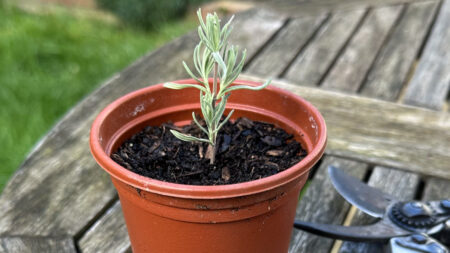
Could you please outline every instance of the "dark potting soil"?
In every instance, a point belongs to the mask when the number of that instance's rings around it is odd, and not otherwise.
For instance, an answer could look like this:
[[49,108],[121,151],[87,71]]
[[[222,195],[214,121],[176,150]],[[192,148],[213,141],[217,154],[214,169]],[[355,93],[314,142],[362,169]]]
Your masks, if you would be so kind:
[[305,157],[307,153],[293,137],[293,135],[286,133],[283,129],[274,127],[274,125],[262,122],[252,121],[246,118],[240,118],[233,122],[227,122],[219,132],[215,164],[211,165],[209,159],[205,158],[208,144],[201,142],[186,142],[178,139],[168,130],[172,129],[201,138],[207,137],[194,123],[181,128],[168,123],[157,126],[149,126],[133,136],[122,144],[116,152],[112,154],[111,158],[122,166],[138,174],[158,180],[182,184],[197,185],[220,185],[244,182],[258,179],[273,175],[286,169],[297,163]]

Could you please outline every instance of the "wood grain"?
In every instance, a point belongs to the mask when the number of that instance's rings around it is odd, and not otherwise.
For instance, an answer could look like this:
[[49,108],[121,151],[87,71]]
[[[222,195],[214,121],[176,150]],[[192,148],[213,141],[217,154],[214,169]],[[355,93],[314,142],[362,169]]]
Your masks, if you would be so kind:
[[[164,62],[167,67],[179,65],[180,61],[189,57],[191,50],[190,45],[194,46],[195,36],[189,35],[179,39],[142,59],[110,80],[104,85],[95,91],[81,103],[72,109],[51,131],[29,156],[25,162],[8,183],[0,197],[0,234],[38,235],[42,236],[63,234],[74,235],[83,229],[116,195],[108,175],[100,169],[90,155],[88,142],[89,134],[89,128],[94,117],[106,104],[124,93],[154,82],[162,81],[162,75],[172,80],[183,76],[172,67],[171,73],[165,68],[158,70],[159,63]],[[151,61],[144,61],[151,58]]]
[[[277,80],[272,84],[285,89],[305,98],[318,108],[326,120],[328,131],[327,153],[358,160],[387,167],[392,167],[428,175],[450,179],[450,144],[450,114],[443,112],[434,112],[430,110],[396,104],[388,102],[307,87],[299,86]],[[262,79],[248,76],[241,77],[258,81]]]
[[315,17],[308,17],[291,20],[263,50],[249,65],[246,69],[246,73],[257,75],[263,77],[276,77],[286,68],[296,55],[299,50],[307,43],[309,39],[323,22],[326,16],[322,15]]
[[369,73],[366,82],[362,85],[361,93],[367,96],[392,101],[396,101],[405,82],[409,71],[414,62],[418,52],[437,9],[438,2],[426,2],[412,3],[406,7],[406,10],[399,23],[395,28],[390,38],[382,48],[380,53],[377,58],[373,67]]
[[255,6],[258,8],[264,8],[278,15],[294,17],[301,17],[307,15],[316,15],[336,11],[345,11],[365,9],[371,7],[379,7],[393,5],[398,5],[406,3],[411,3],[420,2],[423,0],[344,0],[346,1],[338,0],[320,0],[306,1],[308,0],[300,1],[295,0],[289,1],[270,1],[264,0],[265,3]]
[[450,199],[450,180],[443,179],[439,178],[431,177],[425,180],[425,185],[422,200],[428,201],[431,200]]
[[[304,195],[298,205],[296,213],[296,219],[311,222],[333,224],[341,224],[345,217],[345,215],[350,206],[335,190],[328,176],[327,167],[333,165],[344,170],[347,173],[361,179],[365,175],[367,168],[367,164],[328,156],[324,158],[322,163],[308,187]],[[291,244],[289,250],[290,253],[299,252],[329,252],[334,240],[318,236],[299,230],[294,230],[291,239]]]
[[419,59],[419,63],[412,79],[406,91],[404,99],[404,103],[412,105],[430,108],[430,109],[441,110],[446,102],[447,95],[449,91],[450,81],[450,42],[450,0],[444,0],[435,24],[426,45],[421,58]]
[[[129,246],[119,204],[114,190],[107,175],[94,162],[88,150],[88,135],[91,122],[100,110],[114,99],[130,91],[153,84],[187,77],[180,63],[184,60],[190,63],[193,49],[198,40],[197,33],[193,32],[171,42],[159,50],[148,54],[126,69],[113,77],[71,110],[37,145],[5,188],[0,198],[0,252],[76,252],[71,238],[80,236],[79,245],[83,252],[94,252],[129,251]],[[361,178],[367,169],[367,162],[409,170],[417,173],[450,179],[450,146],[450,115],[442,113],[359,97],[297,86],[276,81],[275,85],[288,89],[306,98],[316,105],[326,118],[329,129],[329,141],[327,153],[362,161],[358,162],[329,156],[324,160],[297,211],[297,217],[309,221],[341,224],[349,205],[334,194],[324,168],[331,163],[342,167]],[[261,10],[253,10],[237,16],[231,42],[248,49],[250,66],[264,56],[266,49],[272,44],[267,41],[282,35],[286,17]],[[343,66],[337,80],[341,83],[353,80],[360,80],[364,69],[371,65],[375,56],[364,53],[376,48],[376,43],[363,39],[365,33],[375,33],[371,37],[378,41],[380,34],[385,34],[401,11],[401,7],[393,6],[373,10],[355,37],[350,43],[354,53],[344,51],[344,56],[355,62],[351,54],[356,53],[364,66],[356,70],[349,67],[350,62],[338,63],[332,70],[331,75],[338,64]],[[334,241],[299,232],[294,232],[290,252],[300,252],[315,249],[329,249]],[[431,177],[426,179],[424,199],[448,197],[449,181]],[[446,0],[423,56],[438,49],[448,49],[435,41],[435,34],[449,33],[441,27],[448,22],[448,15],[448,0]],[[337,28],[347,21],[350,27],[357,20],[343,15],[341,22],[334,21]],[[297,46],[297,52],[302,47],[292,41],[278,41],[282,47]],[[316,42],[336,28],[330,27],[317,34]],[[290,63],[294,55],[278,56],[280,62]],[[432,69],[436,75],[441,74],[442,66]],[[370,45],[351,45],[359,42],[368,42]],[[104,213],[105,207],[115,204]],[[318,44],[316,51],[325,46]],[[434,55],[429,61],[440,58]],[[428,102],[435,96],[427,96]],[[446,77],[448,70],[440,76]],[[269,64],[266,69],[273,70]],[[350,74],[344,71],[350,68]]]
[[353,93],[358,90],[363,81],[386,37],[398,18],[402,10],[402,6],[390,6],[371,10],[358,32],[354,36],[327,76],[320,87]]
[[231,44],[238,45],[242,49],[247,49],[247,62],[254,58],[255,56],[274,34],[282,28],[286,21],[286,17],[282,17],[278,15],[274,15],[272,12],[264,10],[258,10],[254,9],[236,17],[236,21],[232,24],[233,29],[229,39]]
[[57,238],[35,237],[22,237],[14,236],[12,237],[0,237],[0,253],[34,253],[38,252],[53,253],[75,253],[77,252],[74,244],[71,238],[65,238],[61,237]]
[[83,253],[87,253],[91,252],[94,253],[100,252],[121,253],[127,252],[131,247],[125,222],[123,216],[120,203],[118,200],[111,209],[94,224],[79,241],[78,246]]
[[364,17],[365,10],[358,10],[354,11],[333,13],[329,20],[322,26],[317,35],[309,44],[305,49],[295,60],[291,65],[283,78],[293,83],[308,86],[316,86],[336,57],[341,49],[345,44],[360,21]]
[[[123,71],[110,79],[70,111],[44,138],[34,149],[21,167],[13,176],[5,188],[0,198],[0,234],[28,235],[32,236],[65,235],[73,236],[84,230],[117,195],[106,173],[99,168],[91,157],[88,144],[89,128],[94,118],[103,107],[118,97],[133,90],[153,84],[188,77],[181,65],[182,60],[190,61],[193,49],[198,39],[196,33],[190,33],[145,56]],[[280,27],[282,23],[277,17],[270,19],[268,14],[254,14],[248,13],[238,17],[237,24],[259,24],[276,22]],[[248,48],[250,52],[257,52],[259,48],[254,48],[262,45],[266,42],[261,40],[257,42],[246,40],[247,36],[237,36],[244,41],[237,43]],[[274,27],[274,29],[261,30],[261,38],[270,38],[270,34],[274,32],[276,25],[262,25],[262,27]]]
[[[415,174],[383,167],[375,167],[373,172],[369,178],[368,185],[379,189],[393,196],[402,201],[408,201],[413,199],[417,188],[419,184],[419,176]],[[384,252],[384,245],[380,243],[358,243],[345,241],[338,252],[363,252],[372,253]],[[358,210],[350,223],[354,226],[363,225],[368,225],[377,221],[377,219],[362,212],[363,211]]]

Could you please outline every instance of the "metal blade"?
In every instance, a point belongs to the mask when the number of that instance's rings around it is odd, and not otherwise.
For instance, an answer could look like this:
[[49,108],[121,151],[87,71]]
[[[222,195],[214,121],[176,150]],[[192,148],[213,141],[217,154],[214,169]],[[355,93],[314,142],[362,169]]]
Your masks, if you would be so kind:
[[312,223],[296,220],[294,223],[294,227],[317,235],[324,236],[336,239],[351,241],[361,242],[378,241],[387,241],[391,238],[394,237],[410,235],[412,232],[407,231],[400,228],[393,224],[389,219],[383,219],[378,222],[374,224],[366,226],[342,226],[338,225],[318,224]]
[[337,191],[350,203],[358,208],[364,212],[374,217],[382,218],[390,204],[397,201],[394,197],[379,190],[375,188],[371,187],[355,178],[346,174],[341,170],[332,166],[328,166],[328,172],[332,182]]

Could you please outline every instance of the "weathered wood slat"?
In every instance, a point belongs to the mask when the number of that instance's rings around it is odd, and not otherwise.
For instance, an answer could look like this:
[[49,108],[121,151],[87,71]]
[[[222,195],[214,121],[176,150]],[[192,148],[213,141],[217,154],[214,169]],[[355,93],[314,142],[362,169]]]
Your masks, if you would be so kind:
[[[334,189],[328,175],[327,168],[330,164],[343,169],[346,172],[360,179],[364,177],[368,166],[366,164],[334,157],[326,156],[311,182],[310,183],[297,208],[296,219],[312,222],[323,223],[340,224],[344,219],[346,213],[350,206]],[[291,243],[289,252],[293,253],[300,252],[328,252],[333,243],[332,239],[321,237],[299,230],[294,230],[291,239]]]
[[[419,184],[419,176],[416,174],[406,172],[382,167],[376,167],[369,179],[368,184],[373,187],[375,187],[401,200],[413,200],[417,187]],[[363,252],[367,253],[372,252],[374,253],[383,252],[384,245],[380,243],[358,243],[345,241],[338,252]],[[361,225],[368,225],[375,222],[376,218],[368,215],[359,210],[358,209],[350,224],[354,226]]]
[[[8,234],[38,236],[77,236],[101,214],[106,206],[115,201],[116,195],[107,175],[101,171],[89,155],[87,138],[90,124],[99,110],[112,100],[125,93],[154,83],[187,77],[180,63],[183,59],[190,63],[193,48],[197,40],[196,33],[191,33],[146,56],[107,82],[73,109],[37,146],[9,183],[0,197],[0,241],[0,252],[28,252],[66,252],[75,251],[72,240],[67,238],[62,242],[46,237],[7,237]],[[425,174],[438,176],[450,179],[449,163],[450,165],[450,116],[445,114],[325,91],[302,88],[276,82],[274,83],[292,90],[308,99],[320,109],[326,118],[329,129],[329,140],[328,153],[380,164],[402,168]],[[285,23],[286,18],[255,10],[237,17],[232,42],[248,49],[250,62],[257,55],[261,48]],[[119,204],[117,203],[90,228],[80,240],[80,249],[88,252],[117,250],[122,253],[128,247]],[[318,195],[320,202],[307,201],[299,206],[298,217],[317,222],[342,221],[347,207],[343,200],[337,200],[329,190],[332,186],[324,178],[326,160],[317,174],[305,196],[313,200]],[[294,234],[293,251],[323,248],[329,249],[333,241],[304,234]],[[428,179],[423,199],[438,193],[439,188],[432,188],[430,182],[437,182],[446,190],[449,182],[438,179]],[[340,164],[347,165],[351,168],[366,168],[366,164],[335,158],[326,158]],[[331,203],[332,210],[326,209],[324,203]],[[106,236],[114,240],[100,242]],[[317,216],[326,212],[324,220]],[[388,11],[389,15],[394,16],[393,11]],[[355,169],[350,173],[361,173]]]
[[359,30],[354,36],[323,82],[321,87],[325,88],[349,92],[356,92],[359,88],[365,77],[386,37],[400,14],[402,10],[402,6],[390,6],[371,10]]
[[0,253],[34,253],[38,252],[53,253],[77,253],[76,249],[72,239],[70,238],[56,238],[34,237],[0,237]]
[[398,25],[395,28],[388,42],[383,47],[373,67],[370,71],[366,81],[363,85],[361,93],[368,96],[391,101],[396,101],[404,84],[410,69],[414,62],[419,49],[421,45],[438,6],[438,2],[433,1],[431,2],[425,2],[413,3],[406,7],[406,10]]
[[83,253],[93,252],[92,253],[100,252],[123,253],[128,251],[131,246],[121,208],[120,202],[117,202],[110,210],[93,225],[79,241],[78,246]]
[[[147,55],[128,68],[112,78],[71,110],[34,149],[21,167],[11,179],[0,197],[0,234],[6,234],[39,236],[76,235],[81,231],[116,197],[116,193],[107,175],[96,164],[89,153],[88,139],[91,122],[101,109],[114,99],[130,91],[153,84],[188,77],[181,65],[182,60],[191,61],[193,49],[198,39],[196,33],[191,33],[168,44],[161,49]],[[243,40],[236,43],[248,48],[249,52],[258,52],[258,47],[266,43],[260,38],[269,38],[278,26],[270,24],[274,22],[280,26],[284,23],[279,21],[279,17],[270,18],[270,14],[246,14],[238,17],[237,38]],[[261,26],[267,28],[259,31],[260,40],[255,42],[250,34],[239,35],[239,27],[247,27],[246,23],[250,26]]]
[[[0,199],[0,233],[4,234],[54,236],[65,234],[74,235],[86,225],[116,194],[112,186],[109,182],[109,178],[97,168],[90,157],[86,136],[77,136],[86,146],[75,146],[69,142],[64,149],[56,149],[51,145],[44,145],[45,149],[39,151],[30,159],[34,162],[25,164],[13,177],[5,189]],[[48,155],[58,153],[58,159]]]
[[407,104],[430,108],[431,109],[441,110],[446,101],[447,96],[450,84],[450,24],[450,0],[444,0],[435,24],[418,64],[417,68],[405,94],[404,101]]
[[422,197],[423,200],[433,200],[446,199],[450,199],[450,180],[432,177],[427,179],[426,178],[424,191]]
[[423,0],[344,0],[346,1],[338,0],[325,0],[303,1],[271,1],[263,0],[264,4],[255,6],[258,8],[262,7],[267,9],[280,15],[295,17],[301,17],[307,15],[316,15],[334,11],[345,11],[362,9],[372,7],[377,7],[408,3],[420,2]]
[[278,30],[282,28],[287,18],[270,13],[270,11],[260,10],[252,10],[237,16],[233,26],[233,30],[230,36],[230,42],[238,46],[243,49],[247,49],[247,61],[251,60],[260,49]]
[[[88,136],[90,125],[94,117],[109,101],[123,93],[143,86],[151,80],[156,81],[163,76],[173,79],[181,75],[179,71],[174,70],[179,61],[184,60],[188,57],[191,51],[190,45],[194,46],[194,39],[193,35],[188,35],[151,54],[113,78],[69,112],[61,122],[56,126],[52,130],[37,147],[9,182],[0,198],[0,233],[7,233],[25,235],[57,235],[64,234],[75,235],[91,221],[116,194],[107,174],[101,171],[89,153]],[[163,62],[164,68],[158,67]],[[149,58],[153,59],[147,63]],[[172,72],[167,71],[171,68]]]
[[314,17],[308,17],[291,20],[263,50],[249,65],[246,69],[246,73],[253,74],[263,77],[276,77],[285,69],[296,55],[299,50],[307,43],[309,39],[323,22],[326,16],[324,15]]
[[335,58],[363,17],[366,10],[357,10],[353,11],[333,13],[329,21],[324,24],[313,41],[311,41],[307,48],[299,55],[289,68],[283,78],[293,83],[308,86],[316,86],[320,80],[332,63]]
[[[401,105],[393,103],[313,88],[294,85],[276,80],[272,83],[277,86],[291,91],[305,98],[318,108],[326,120],[328,129],[328,143],[326,153],[354,159],[385,166],[409,170],[413,172],[450,179],[450,172],[449,168],[450,160],[450,114],[435,112],[425,109]],[[257,80],[262,79],[248,76],[242,78]]]

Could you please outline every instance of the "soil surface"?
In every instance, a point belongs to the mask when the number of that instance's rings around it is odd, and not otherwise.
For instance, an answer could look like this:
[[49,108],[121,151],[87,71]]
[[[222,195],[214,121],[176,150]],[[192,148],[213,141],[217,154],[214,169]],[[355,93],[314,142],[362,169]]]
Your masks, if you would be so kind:
[[227,122],[219,132],[217,139],[217,150],[215,163],[211,166],[209,159],[205,158],[208,144],[201,142],[187,142],[179,140],[170,133],[171,128],[197,137],[206,138],[205,134],[193,123],[181,128],[169,123],[158,126],[149,126],[123,143],[116,152],[112,154],[111,158],[122,166],[138,174],[163,181],[193,185],[218,185],[238,183],[255,180],[276,174],[296,164],[306,156],[306,152],[291,134],[286,133],[283,129],[274,127],[274,125],[262,122],[252,121],[246,118],[240,118],[233,122]]

